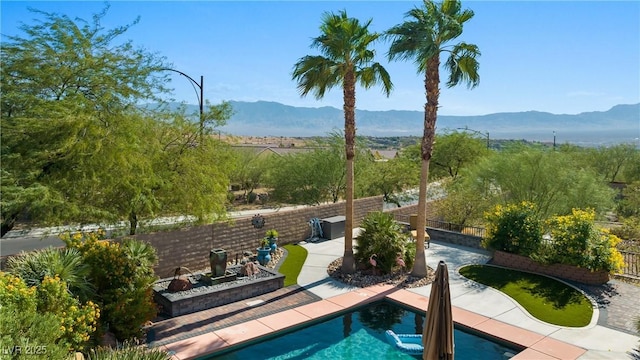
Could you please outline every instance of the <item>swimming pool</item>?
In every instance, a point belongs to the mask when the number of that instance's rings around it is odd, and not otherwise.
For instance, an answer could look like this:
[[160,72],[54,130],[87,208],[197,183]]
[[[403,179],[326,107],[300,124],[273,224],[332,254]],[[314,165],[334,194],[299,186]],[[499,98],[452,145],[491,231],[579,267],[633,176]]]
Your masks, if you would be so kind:
[[[215,355],[203,358],[225,360],[268,359],[276,360],[287,359],[361,359],[365,357],[372,360],[383,359],[416,359],[411,356],[398,351],[385,340],[384,332],[389,329],[397,333],[422,333],[425,319],[424,314],[416,313],[388,301],[381,301],[362,307],[328,320],[302,328],[220,355]],[[459,359],[507,359],[520,351],[520,349],[495,342],[456,328],[454,335],[455,347],[455,357]]]

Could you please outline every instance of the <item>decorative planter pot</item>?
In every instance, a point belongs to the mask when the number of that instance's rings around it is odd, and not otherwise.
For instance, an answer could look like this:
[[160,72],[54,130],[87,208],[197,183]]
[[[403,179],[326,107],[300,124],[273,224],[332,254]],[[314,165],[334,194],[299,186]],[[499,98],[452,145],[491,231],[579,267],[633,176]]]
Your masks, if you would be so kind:
[[265,266],[270,262],[271,258],[270,251],[271,253],[271,248],[258,248],[257,250],[258,256],[257,254],[257,259],[260,265]]
[[275,254],[275,252],[277,249],[277,242],[278,238],[276,237],[272,238],[268,238],[269,243],[271,251],[270,252],[271,254]]
[[227,252],[223,249],[211,249],[209,258],[210,262],[211,270],[212,277],[224,276],[226,271],[227,263]]

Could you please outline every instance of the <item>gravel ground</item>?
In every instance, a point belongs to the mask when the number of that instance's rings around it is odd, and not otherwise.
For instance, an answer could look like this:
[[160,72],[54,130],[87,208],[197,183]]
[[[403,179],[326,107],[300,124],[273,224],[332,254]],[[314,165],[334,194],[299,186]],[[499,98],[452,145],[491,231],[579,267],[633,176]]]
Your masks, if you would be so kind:
[[[162,294],[169,299],[178,299],[193,294],[204,292],[209,292],[213,290],[228,287],[240,283],[247,283],[259,278],[269,277],[273,275],[263,270],[258,274],[250,276],[240,276],[234,281],[211,285],[207,285],[199,281],[200,274],[210,273],[212,269],[203,269],[198,271],[186,273],[184,276],[193,284],[193,288],[186,290],[173,293],[168,292],[167,288],[172,279],[168,279],[163,281],[159,281],[153,284],[154,290]],[[281,259],[283,259],[285,253],[283,249],[278,248],[274,254],[272,254],[272,259],[265,267],[272,270],[277,266]],[[228,262],[227,267],[227,271],[237,274],[239,274],[240,266],[235,264],[235,262]]]
[[359,270],[352,274],[343,274],[341,270],[342,257],[330,263],[328,267],[327,271],[330,276],[335,279],[346,284],[359,287],[365,287],[377,284],[384,284],[395,285],[401,288],[412,288],[424,286],[432,283],[435,277],[435,271],[429,267],[427,276],[421,278],[411,276],[406,270],[401,270],[385,275],[373,275],[370,270]]

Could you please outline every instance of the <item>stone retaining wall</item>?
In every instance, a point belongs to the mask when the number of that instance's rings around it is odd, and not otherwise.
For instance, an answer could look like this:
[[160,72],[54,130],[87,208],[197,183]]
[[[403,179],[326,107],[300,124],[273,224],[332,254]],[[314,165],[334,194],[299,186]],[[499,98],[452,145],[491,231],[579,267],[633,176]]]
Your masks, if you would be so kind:
[[[206,292],[199,292],[183,296],[179,299],[175,300],[170,300],[161,293],[154,291],[154,300],[162,309],[161,311],[173,317],[200,311],[224,305],[275,291],[283,287],[285,276],[261,266],[258,267],[263,271],[267,272],[272,275],[264,278],[257,278],[249,282],[239,283],[229,283],[230,285],[217,289]],[[164,279],[160,281],[166,281],[171,279]]]
[[559,264],[545,265],[537,263],[527,257],[500,251],[495,251],[492,260],[492,264],[519,270],[535,273],[543,274],[567,280],[570,280],[586,284],[595,285],[603,284],[609,281],[609,272],[599,271],[594,272],[587,269],[569,265]]

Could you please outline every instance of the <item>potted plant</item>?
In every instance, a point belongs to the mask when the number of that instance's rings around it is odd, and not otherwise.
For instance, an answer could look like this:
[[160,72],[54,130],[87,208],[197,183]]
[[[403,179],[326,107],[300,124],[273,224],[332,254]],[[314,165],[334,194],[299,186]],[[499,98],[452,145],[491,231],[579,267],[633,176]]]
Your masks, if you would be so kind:
[[274,254],[277,249],[278,232],[274,229],[271,229],[267,231],[266,230],[265,237],[268,241],[269,245],[271,249],[271,253]]
[[261,239],[259,243],[259,247],[256,249],[258,254],[257,259],[260,265],[265,266],[268,264],[271,259],[271,254],[270,256],[271,249],[268,238],[264,237],[266,238]]

